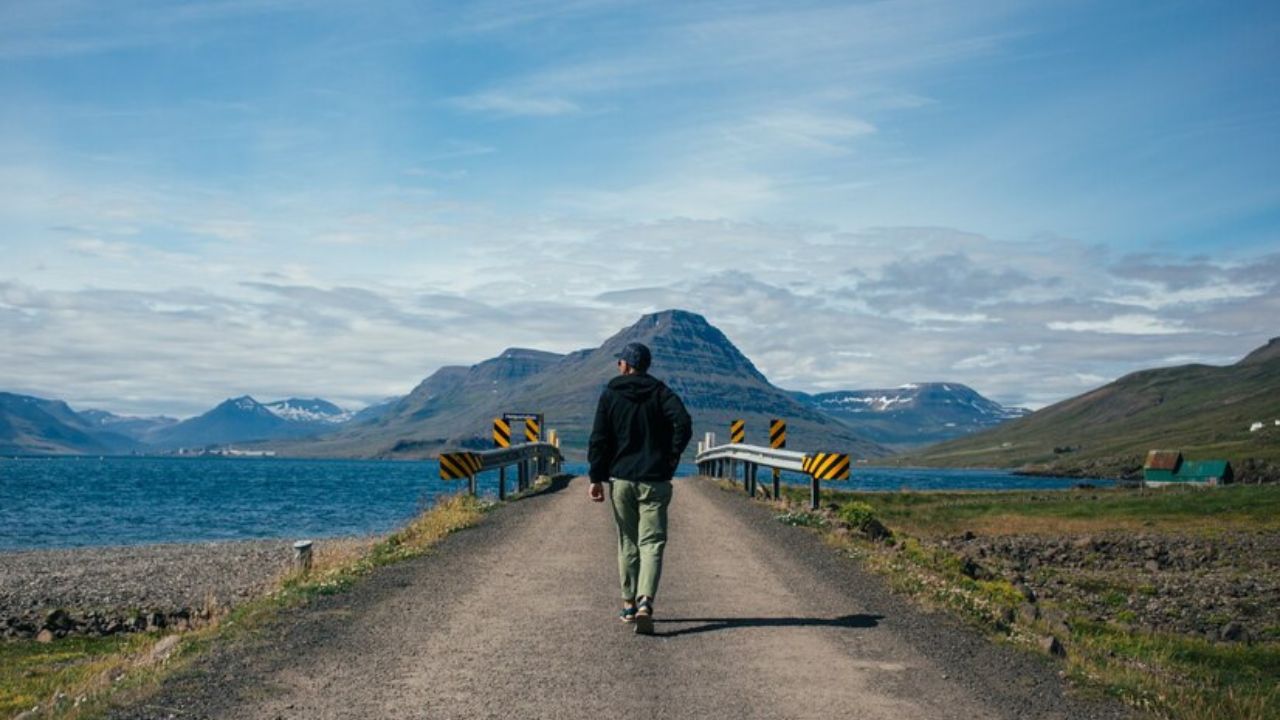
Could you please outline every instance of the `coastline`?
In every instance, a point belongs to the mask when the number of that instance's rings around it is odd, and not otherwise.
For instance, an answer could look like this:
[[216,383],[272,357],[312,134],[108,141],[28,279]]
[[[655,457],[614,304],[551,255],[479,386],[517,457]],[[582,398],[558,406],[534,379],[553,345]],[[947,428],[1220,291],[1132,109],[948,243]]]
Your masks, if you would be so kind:
[[[267,590],[289,571],[292,557],[291,540],[271,539],[0,551],[0,636],[7,638],[41,638],[46,640],[73,635],[102,636],[167,628],[184,629],[200,625]],[[370,538],[335,538],[322,541],[326,544],[372,543]]]

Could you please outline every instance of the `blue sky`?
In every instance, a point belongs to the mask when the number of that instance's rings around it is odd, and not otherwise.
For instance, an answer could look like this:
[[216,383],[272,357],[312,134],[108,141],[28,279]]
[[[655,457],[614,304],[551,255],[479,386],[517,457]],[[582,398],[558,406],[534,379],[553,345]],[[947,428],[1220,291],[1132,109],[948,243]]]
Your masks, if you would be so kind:
[[517,345],[564,351],[596,344],[646,311],[682,306],[718,324],[778,385],[805,390],[889,386],[932,379],[964,382],[1001,401],[1041,407],[1142,367],[1194,361],[1229,363],[1276,333],[1280,268],[1280,11],[1274,3],[932,2],[610,2],[348,3],[224,0],[182,3],[0,2],[0,389],[65,398],[78,407],[191,415],[230,395],[321,395],[352,407],[404,391],[442,364],[470,364]]

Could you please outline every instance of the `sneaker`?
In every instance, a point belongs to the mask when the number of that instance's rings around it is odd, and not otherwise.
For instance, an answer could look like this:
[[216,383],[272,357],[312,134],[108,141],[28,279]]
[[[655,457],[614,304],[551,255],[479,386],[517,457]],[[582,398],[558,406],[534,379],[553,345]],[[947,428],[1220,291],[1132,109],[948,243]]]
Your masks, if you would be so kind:
[[637,604],[634,620],[636,634],[651,635],[654,633],[653,615],[653,606],[652,599],[647,597],[642,597]]

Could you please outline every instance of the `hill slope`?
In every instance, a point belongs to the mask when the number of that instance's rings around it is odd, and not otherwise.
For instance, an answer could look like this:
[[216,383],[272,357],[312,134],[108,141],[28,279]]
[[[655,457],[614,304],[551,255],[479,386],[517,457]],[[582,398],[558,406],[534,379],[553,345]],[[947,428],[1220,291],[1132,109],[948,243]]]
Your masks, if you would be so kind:
[[748,420],[748,442],[763,444],[770,417],[787,418],[791,448],[846,450],[862,458],[888,455],[888,450],[770,384],[746,357],[718,330],[697,314],[674,310],[647,315],[595,348],[564,355],[519,349],[508,350],[500,356],[468,368],[446,367],[435,373],[383,415],[312,442],[287,444],[278,449],[287,454],[413,457],[430,455],[447,446],[488,448],[492,418],[505,412],[543,412],[547,428],[557,428],[567,452],[578,457],[584,452],[600,388],[617,373],[613,356],[625,343],[636,341],[647,343],[654,352],[653,374],[681,395],[693,416],[695,438],[710,430],[724,440],[730,419],[740,417]]
[[[896,463],[956,466],[1034,467],[1043,471],[1076,474],[1133,475],[1148,449],[1179,449],[1190,458],[1226,458],[1239,468],[1251,461],[1280,463],[1280,387],[1280,339],[1275,339],[1236,364],[1224,367],[1197,365],[1139,371],[1102,387],[1051,406],[987,432],[937,445],[894,459]],[[1250,431],[1255,422],[1264,424],[1259,430]]]
[[128,452],[139,448],[138,442],[122,435],[104,430],[71,409],[65,402],[9,393],[0,393],[0,454],[106,454]]

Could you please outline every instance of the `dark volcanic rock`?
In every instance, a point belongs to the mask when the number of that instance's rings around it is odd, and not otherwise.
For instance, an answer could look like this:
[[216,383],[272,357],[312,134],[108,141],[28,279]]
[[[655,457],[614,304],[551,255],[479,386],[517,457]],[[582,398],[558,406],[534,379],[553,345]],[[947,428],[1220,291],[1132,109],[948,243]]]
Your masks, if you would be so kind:
[[1147,533],[1137,534],[1118,531],[1097,536],[1075,537],[1020,535],[946,539],[949,546],[959,548],[966,558],[982,557],[981,566],[1013,582],[1028,601],[1045,599],[1059,609],[1038,612],[1049,627],[1064,623],[1053,632],[1069,632],[1065,625],[1066,616],[1099,619],[1124,625],[1231,641],[1247,641],[1265,636],[1269,628],[1280,627],[1280,536],[1274,533],[1221,532],[1213,536]]

